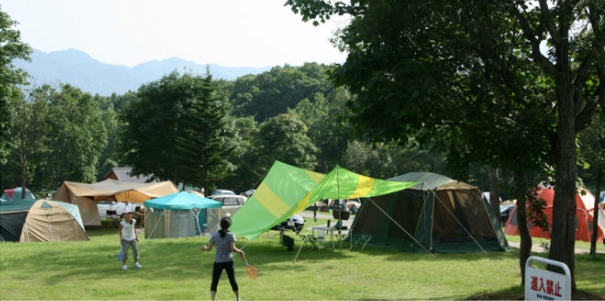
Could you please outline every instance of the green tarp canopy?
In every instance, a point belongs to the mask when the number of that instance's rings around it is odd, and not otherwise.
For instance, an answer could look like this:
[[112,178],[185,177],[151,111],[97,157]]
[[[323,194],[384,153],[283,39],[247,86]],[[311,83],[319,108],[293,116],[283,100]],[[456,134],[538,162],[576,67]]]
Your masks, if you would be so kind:
[[268,173],[249,200],[234,214],[230,230],[237,235],[243,236],[249,239],[253,239],[295,214],[300,212],[321,199],[350,199],[377,196],[402,190],[417,184],[417,182],[399,182],[376,179],[357,174],[338,166],[326,175],[298,168],[281,162],[275,161]]

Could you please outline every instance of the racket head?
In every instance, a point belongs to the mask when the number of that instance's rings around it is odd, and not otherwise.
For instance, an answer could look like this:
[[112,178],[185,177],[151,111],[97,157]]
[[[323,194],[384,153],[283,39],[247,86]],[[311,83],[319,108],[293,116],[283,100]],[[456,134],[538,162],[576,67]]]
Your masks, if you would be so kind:
[[255,280],[258,276],[258,271],[253,266],[249,265],[247,265],[247,267],[246,272],[248,276],[251,280]]

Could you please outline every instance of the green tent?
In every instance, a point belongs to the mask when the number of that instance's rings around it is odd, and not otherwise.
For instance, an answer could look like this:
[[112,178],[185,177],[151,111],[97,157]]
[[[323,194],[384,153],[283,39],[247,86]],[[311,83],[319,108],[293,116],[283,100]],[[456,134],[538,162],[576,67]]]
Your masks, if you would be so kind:
[[362,200],[363,204],[352,225],[353,240],[370,238],[370,245],[415,252],[428,252],[449,253],[508,250],[508,244],[497,219],[481,195],[477,187],[436,174],[424,172],[414,172],[390,179],[392,181],[416,181],[421,183],[408,189],[370,199]]
[[233,216],[231,230],[234,234],[253,239],[295,214],[305,209],[321,199],[351,199],[365,197],[371,197],[390,193],[410,187],[418,183],[386,181],[363,176],[349,171],[339,166],[335,167],[330,173],[326,175],[298,168],[275,160],[275,162],[253,195],[248,200]]
[[33,199],[34,200],[26,200],[14,201],[0,202],[0,241],[19,241],[20,235],[28,213],[30,209],[37,200]]

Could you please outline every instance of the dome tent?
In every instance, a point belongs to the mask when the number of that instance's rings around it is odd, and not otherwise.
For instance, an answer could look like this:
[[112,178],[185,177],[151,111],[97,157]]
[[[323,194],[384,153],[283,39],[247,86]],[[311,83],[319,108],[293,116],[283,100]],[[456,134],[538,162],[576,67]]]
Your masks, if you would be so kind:
[[25,188],[25,197],[21,199],[22,193],[22,187],[17,187],[15,188],[3,190],[5,191],[0,199],[0,202],[21,201],[22,200],[34,200],[36,199],[29,189]]
[[90,240],[85,231],[79,211],[78,206],[60,201],[41,199],[32,205],[26,218],[21,233],[20,242],[48,241],[85,240]]

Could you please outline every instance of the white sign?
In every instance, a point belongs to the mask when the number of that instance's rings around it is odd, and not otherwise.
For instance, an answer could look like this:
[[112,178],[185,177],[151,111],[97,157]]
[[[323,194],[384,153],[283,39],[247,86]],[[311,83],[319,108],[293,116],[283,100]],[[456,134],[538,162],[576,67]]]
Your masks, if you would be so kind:
[[[525,269],[525,300],[571,300],[571,274],[569,268],[564,263],[548,259],[534,256],[530,256],[526,262]],[[550,265],[561,267],[565,273],[563,274],[554,272],[543,269],[532,267],[530,263],[534,261],[541,262]]]

